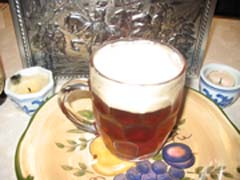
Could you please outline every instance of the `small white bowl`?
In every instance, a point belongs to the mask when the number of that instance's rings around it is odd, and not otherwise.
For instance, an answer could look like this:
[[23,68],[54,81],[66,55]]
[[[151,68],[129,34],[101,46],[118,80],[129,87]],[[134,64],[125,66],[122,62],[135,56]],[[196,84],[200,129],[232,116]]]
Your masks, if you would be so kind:
[[[46,99],[53,95],[54,91],[54,84],[53,75],[51,71],[41,67],[36,66],[34,67],[26,68],[21,70],[17,72],[12,76],[6,80],[6,83],[4,91],[11,100],[16,103],[16,105],[22,109],[25,112],[30,115],[32,115]],[[14,85],[11,79],[11,78],[16,75],[20,75],[22,77],[29,77],[38,75],[42,75],[48,79],[47,83],[42,87],[41,87],[39,91],[28,93],[20,94],[22,93],[17,93],[10,87]],[[21,83],[21,82],[22,81],[18,82]]]
[[[207,96],[209,98],[213,100],[216,104],[222,108],[224,108],[232,104],[237,100],[240,95],[240,71],[229,66],[222,64],[208,64],[203,67],[200,72],[199,88],[200,92]],[[213,72],[219,72],[228,76],[223,75],[220,79],[219,77],[219,83],[215,83],[218,81],[212,79],[215,78],[219,75],[215,75],[215,77],[211,78],[209,74]],[[225,77],[225,85],[223,82]]]

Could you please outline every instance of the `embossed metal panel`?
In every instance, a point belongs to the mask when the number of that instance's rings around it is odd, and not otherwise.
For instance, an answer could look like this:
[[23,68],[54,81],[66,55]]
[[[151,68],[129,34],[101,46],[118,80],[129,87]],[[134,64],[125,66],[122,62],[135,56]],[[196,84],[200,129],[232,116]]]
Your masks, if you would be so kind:
[[52,70],[56,77],[69,77],[88,76],[88,63],[89,57],[94,48],[109,40],[118,39],[124,37],[140,37],[155,40],[169,44],[177,48],[186,57],[188,66],[188,77],[193,77],[198,75],[203,59],[207,39],[208,31],[216,4],[216,0],[112,0],[14,0],[10,0],[11,7],[19,46],[23,63],[26,67],[38,65]]

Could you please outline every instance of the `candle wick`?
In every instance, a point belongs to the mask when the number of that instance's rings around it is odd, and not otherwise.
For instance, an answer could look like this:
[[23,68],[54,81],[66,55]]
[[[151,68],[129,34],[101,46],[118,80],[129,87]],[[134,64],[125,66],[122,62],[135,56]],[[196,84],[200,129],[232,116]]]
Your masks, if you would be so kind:
[[29,88],[27,88],[30,93],[32,92],[31,89],[32,88],[27,87]]
[[221,77],[218,83],[220,85],[222,85],[222,79]]

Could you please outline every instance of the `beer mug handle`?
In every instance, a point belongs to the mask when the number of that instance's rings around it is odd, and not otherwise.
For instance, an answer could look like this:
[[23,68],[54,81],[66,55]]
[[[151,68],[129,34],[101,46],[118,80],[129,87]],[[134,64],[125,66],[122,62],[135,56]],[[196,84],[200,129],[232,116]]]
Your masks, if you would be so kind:
[[84,131],[95,134],[98,134],[96,127],[95,122],[91,122],[82,115],[73,110],[71,106],[71,102],[81,99],[91,99],[91,94],[89,90],[88,79],[86,79],[82,78],[82,79],[71,80],[64,84],[61,88],[58,94],[58,103],[60,108],[67,118],[73,122],[77,128],[78,128]]

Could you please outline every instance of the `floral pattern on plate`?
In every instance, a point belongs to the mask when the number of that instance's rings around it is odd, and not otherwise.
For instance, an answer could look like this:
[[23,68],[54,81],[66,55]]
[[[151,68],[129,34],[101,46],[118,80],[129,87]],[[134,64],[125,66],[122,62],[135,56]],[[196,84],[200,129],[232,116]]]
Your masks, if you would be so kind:
[[[112,155],[105,149],[100,137],[98,137],[75,128],[73,124],[62,114],[57,104],[57,97],[55,96],[42,106],[32,119],[19,142],[16,154],[16,162],[15,160],[16,173],[19,180],[40,180],[44,179],[73,180],[83,179],[90,180],[101,180],[116,179],[119,174],[126,177],[127,173],[129,169],[138,167],[140,163],[125,162]],[[183,180],[193,180],[197,179],[206,180],[214,179],[226,180],[231,179],[235,180],[240,179],[240,157],[239,153],[240,145],[240,136],[238,130],[235,129],[221,110],[211,101],[196,91],[188,89],[187,96],[181,119],[178,123],[165,145],[163,149],[170,144],[179,143],[185,144],[186,146],[190,147],[195,159],[195,163],[190,167],[183,169],[184,176],[177,176]],[[172,165],[167,164],[163,157],[162,150],[148,161],[151,165],[155,162],[162,162],[166,164],[166,173],[170,174],[172,179],[178,179],[172,175],[171,169]],[[87,102],[79,102],[82,108],[80,112],[84,114],[87,118],[92,118],[91,104],[90,100]],[[117,164],[124,164],[120,170],[116,170]],[[141,175],[142,180],[144,173],[140,171]]]

